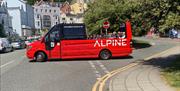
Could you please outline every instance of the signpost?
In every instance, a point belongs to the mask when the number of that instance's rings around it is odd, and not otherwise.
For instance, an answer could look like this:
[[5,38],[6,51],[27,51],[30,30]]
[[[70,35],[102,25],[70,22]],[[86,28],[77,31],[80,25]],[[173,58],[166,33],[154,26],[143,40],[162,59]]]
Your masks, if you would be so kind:
[[107,35],[107,30],[110,26],[110,23],[107,21],[106,20],[103,24],[103,28],[107,29],[106,30],[106,37]]

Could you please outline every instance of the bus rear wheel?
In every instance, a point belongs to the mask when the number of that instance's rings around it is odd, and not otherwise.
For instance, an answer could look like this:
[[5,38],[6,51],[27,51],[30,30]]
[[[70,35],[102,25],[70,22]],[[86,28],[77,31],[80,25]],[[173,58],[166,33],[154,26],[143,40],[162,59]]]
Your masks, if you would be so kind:
[[111,56],[111,52],[108,50],[102,50],[100,53],[99,57],[101,58],[99,59],[105,60],[109,59]]
[[44,62],[46,59],[46,57],[44,53],[43,52],[40,52],[36,53],[35,57],[35,61],[40,62]]

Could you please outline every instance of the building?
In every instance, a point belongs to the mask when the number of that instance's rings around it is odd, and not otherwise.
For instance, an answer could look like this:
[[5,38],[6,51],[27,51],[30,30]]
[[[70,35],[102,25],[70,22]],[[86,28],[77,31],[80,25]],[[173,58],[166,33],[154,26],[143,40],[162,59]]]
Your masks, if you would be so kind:
[[60,22],[61,23],[74,23],[74,22],[73,18],[76,17],[75,15],[71,14],[71,8],[70,3],[66,1],[67,2],[64,2],[60,8],[61,13]]
[[12,36],[13,34],[12,21],[11,22],[12,18],[9,14],[7,8],[7,3],[6,2],[1,0],[0,3],[0,24],[2,24],[4,29],[4,34],[6,34],[8,36]]
[[87,8],[87,4],[83,1],[85,0],[77,0],[76,3],[75,3],[71,5],[71,9],[73,14],[83,14]]
[[12,17],[12,26],[15,31],[19,34],[19,36],[25,37],[32,36],[33,32],[32,32],[34,29],[34,12],[33,7],[27,4],[26,1],[20,0],[4,0],[7,2],[8,10],[9,13]]
[[41,1],[37,1],[33,7],[34,7],[34,16],[35,28],[36,28],[38,33],[40,33],[40,30],[47,29],[49,29],[55,25],[60,23],[60,10],[61,4],[59,3],[50,2],[46,2],[42,0]]
[[83,2],[85,1],[83,0],[77,0],[76,3],[75,3],[71,5],[70,6],[69,2],[65,1],[67,2],[63,3],[62,7],[60,8],[61,12],[60,24],[61,23],[83,23],[83,15],[85,11],[87,8],[87,4]]
[[70,3],[66,1],[67,2],[64,2],[60,8],[61,12],[62,13],[67,14],[71,12],[71,8]]

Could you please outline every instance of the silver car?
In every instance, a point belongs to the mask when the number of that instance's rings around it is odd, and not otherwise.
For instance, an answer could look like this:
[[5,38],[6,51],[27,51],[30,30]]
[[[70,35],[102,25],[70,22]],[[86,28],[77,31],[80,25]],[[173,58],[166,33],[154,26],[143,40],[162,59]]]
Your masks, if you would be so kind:
[[7,38],[0,38],[0,52],[8,52],[13,51],[13,47],[10,43]]
[[19,49],[24,49],[26,46],[25,41],[21,40],[16,40],[18,41],[14,41],[10,44],[14,47],[12,48]]

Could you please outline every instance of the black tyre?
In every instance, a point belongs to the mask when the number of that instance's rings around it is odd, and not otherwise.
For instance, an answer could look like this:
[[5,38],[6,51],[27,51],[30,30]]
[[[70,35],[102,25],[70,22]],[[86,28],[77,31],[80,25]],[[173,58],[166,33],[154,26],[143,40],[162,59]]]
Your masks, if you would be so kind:
[[7,51],[6,47],[5,49],[4,47],[3,52],[6,53]]
[[44,62],[46,60],[46,56],[43,52],[39,52],[37,53],[36,53],[35,57],[35,61],[40,62]]
[[108,50],[102,50],[99,55],[99,56],[102,60],[106,60],[110,58],[112,56],[110,51]]

